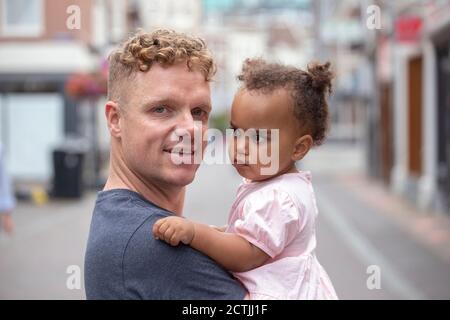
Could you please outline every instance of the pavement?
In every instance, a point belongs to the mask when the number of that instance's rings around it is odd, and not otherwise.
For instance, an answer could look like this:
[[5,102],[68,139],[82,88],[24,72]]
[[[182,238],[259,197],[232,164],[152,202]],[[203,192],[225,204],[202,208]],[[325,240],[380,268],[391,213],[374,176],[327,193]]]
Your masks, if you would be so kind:
[[37,206],[30,202],[19,203],[14,213],[15,225],[15,232],[11,237],[0,233],[0,299],[85,299],[83,283],[81,274],[80,289],[68,290],[66,283],[70,274],[67,273],[68,267],[74,265],[82,268],[91,215],[95,200],[95,193],[87,193],[81,201],[52,201],[45,205]]
[[[301,165],[301,169],[311,171],[320,213],[317,228],[317,253],[319,260],[329,275],[340,299],[450,299],[450,215],[420,211],[378,182],[371,180],[365,175],[363,150],[360,146],[338,145],[329,144],[312,151]],[[82,274],[83,260],[91,214],[95,200],[95,192],[89,192],[80,201],[52,201],[40,207],[31,203],[19,203],[15,214],[16,230],[13,236],[0,235],[0,299],[85,299]],[[225,165],[204,165],[199,169],[194,183],[188,187],[184,212],[187,217],[210,224],[221,225],[226,224],[228,212],[241,179],[232,167]],[[70,286],[73,274],[68,272],[69,266],[79,266],[81,273],[80,289]]]

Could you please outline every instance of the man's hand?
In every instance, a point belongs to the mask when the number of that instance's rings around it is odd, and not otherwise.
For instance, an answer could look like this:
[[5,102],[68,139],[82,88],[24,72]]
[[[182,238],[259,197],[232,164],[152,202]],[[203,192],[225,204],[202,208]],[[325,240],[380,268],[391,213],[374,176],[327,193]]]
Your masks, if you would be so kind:
[[158,220],[154,225],[153,228],[153,234],[157,239],[161,239],[173,246],[177,246],[181,242],[187,245],[189,245],[194,237],[195,231],[194,223],[186,219],[179,217],[169,217]]

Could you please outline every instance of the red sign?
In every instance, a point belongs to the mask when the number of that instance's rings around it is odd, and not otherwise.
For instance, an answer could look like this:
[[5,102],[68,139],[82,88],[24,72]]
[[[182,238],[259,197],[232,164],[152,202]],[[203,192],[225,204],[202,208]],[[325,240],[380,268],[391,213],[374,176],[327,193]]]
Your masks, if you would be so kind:
[[421,17],[414,17],[408,16],[410,17],[401,17],[396,21],[395,26],[395,30],[396,40],[400,42],[415,42],[420,39],[423,23]]

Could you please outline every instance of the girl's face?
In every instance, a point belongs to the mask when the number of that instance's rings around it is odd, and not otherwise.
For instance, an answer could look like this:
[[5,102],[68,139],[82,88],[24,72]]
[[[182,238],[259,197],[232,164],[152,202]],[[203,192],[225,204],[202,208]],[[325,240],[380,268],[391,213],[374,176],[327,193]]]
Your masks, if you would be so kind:
[[[292,99],[286,89],[277,89],[270,93],[264,93],[257,91],[250,91],[243,89],[236,94],[232,105],[231,116],[231,126],[236,132],[230,145],[229,152],[233,165],[241,176],[253,181],[261,181],[284,173],[296,171],[295,161],[300,160],[308,151],[312,144],[312,138],[308,135],[302,137],[298,121],[294,114]],[[270,166],[273,170],[267,170]]]

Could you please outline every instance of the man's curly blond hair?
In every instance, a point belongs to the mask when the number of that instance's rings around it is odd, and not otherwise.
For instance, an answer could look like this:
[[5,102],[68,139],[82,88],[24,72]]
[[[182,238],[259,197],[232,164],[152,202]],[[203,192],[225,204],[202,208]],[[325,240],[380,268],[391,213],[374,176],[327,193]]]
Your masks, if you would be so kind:
[[147,34],[141,30],[124,42],[122,46],[110,54],[109,59],[108,99],[112,101],[118,101],[121,95],[121,91],[126,83],[138,72],[147,72],[151,67],[154,62],[158,63],[164,66],[168,66],[185,61],[189,70],[199,70],[204,76],[206,81],[210,81],[216,72],[216,68],[212,56],[203,40],[186,34],[167,29],[159,29]]

